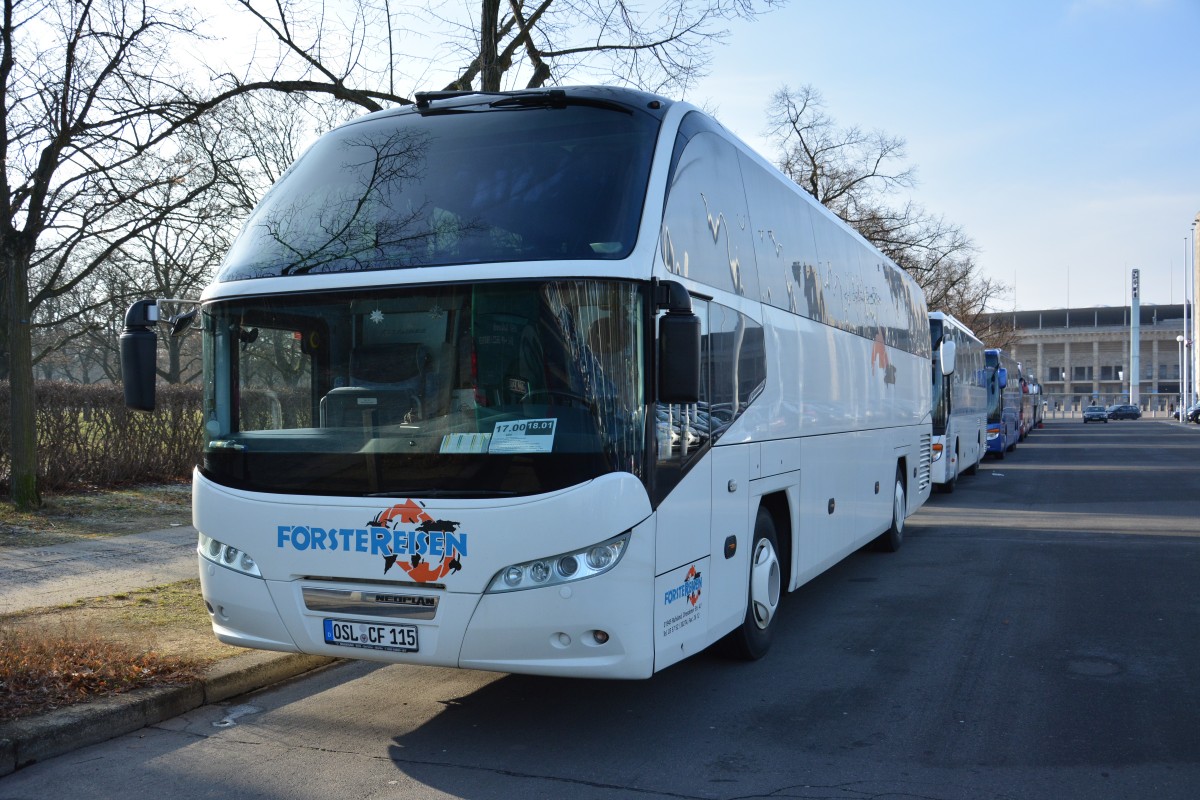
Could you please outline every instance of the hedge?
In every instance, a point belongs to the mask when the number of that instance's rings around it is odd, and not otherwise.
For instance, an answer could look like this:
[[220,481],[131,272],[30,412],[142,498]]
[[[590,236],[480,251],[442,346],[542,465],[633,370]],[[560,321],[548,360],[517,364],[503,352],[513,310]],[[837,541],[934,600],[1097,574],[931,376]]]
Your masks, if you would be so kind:
[[[114,385],[86,385],[55,381],[40,381],[35,384],[39,488],[50,491],[112,486],[188,479],[201,451],[201,389],[197,386],[158,386],[155,412],[133,412],[125,408],[122,387]],[[0,381],[0,485],[6,493],[10,479],[9,383]]]

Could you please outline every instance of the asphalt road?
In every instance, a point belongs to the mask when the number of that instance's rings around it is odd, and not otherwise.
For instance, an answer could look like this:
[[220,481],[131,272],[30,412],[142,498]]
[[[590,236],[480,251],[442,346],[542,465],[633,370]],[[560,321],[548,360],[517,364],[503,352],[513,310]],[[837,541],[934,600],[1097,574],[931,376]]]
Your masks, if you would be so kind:
[[1200,428],[1145,420],[1084,426],[1077,421],[1052,421],[1001,462],[989,459],[952,494],[938,494],[909,521],[908,540],[899,554],[858,553],[786,598],[775,648],[763,661],[744,665],[704,653],[643,682],[576,681],[351,663],[224,705],[206,707],[159,725],[0,778],[0,798],[448,798],[715,798],[925,798],[935,800],[989,800],[993,798],[1196,798],[1200,792]]

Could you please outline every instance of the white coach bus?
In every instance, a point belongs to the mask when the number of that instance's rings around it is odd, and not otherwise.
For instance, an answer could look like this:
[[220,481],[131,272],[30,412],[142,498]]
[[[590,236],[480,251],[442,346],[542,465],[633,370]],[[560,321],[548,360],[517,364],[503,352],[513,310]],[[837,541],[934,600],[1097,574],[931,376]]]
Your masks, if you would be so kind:
[[[626,89],[576,88],[493,94],[422,93],[414,106],[367,115],[322,137],[274,186],[252,214],[196,309],[204,352],[203,451],[192,486],[203,595],[219,640],[251,648],[547,675],[644,678],[722,639],[742,657],[760,657],[772,641],[780,598],[873,539],[892,550],[901,544],[906,519],[930,494],[930,345],[925,298],[909,277],[710,118],[689,105]],[[188,320],[147,299],[130,307],[122,342],[128,404],[152,409],[155,324]]]
[[985,346],[972,331],[952,316],[942,312],[929,312],[929,319],[933,360],[932,383],[932,482],[944,492],[953,492],[960,474],[974,475],[987,450],[987,390],[985,380]]

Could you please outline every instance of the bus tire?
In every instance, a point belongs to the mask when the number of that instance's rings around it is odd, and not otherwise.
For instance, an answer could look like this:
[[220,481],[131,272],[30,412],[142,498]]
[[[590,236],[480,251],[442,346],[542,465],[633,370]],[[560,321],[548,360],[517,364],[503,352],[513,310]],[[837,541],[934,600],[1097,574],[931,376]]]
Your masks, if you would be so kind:
[[726,636],[722,643],[725,651],[729,656],[744,660],[756,660],[762,658],[770,648],[776,628],[775,621],[782,592],[782,569],[779,561],[776,528],[770,512],[761,506],[757,512],[751,553],[746,614],[741,625]]
[[977,474],[979,465],[982,461],[982,455],[985,451],[984,446],[979,446],[977,450],[978,455],[978,460],[973,460],[970,466],[963,470],[963,474],[970,476],[973,476]]
[[906,495],[901,468],[898,465],[895,479],[893,495],[891,527],[877,538],[876,542],[879,548],[886,552],[897,552],[903,544],[906,515]]
[[959,468],[961,456],[960,449],[956,440],[954,451],[955,456],[953,468],[953,473],[943,486],[942,491],[948,494],[954,492],[959,476]]

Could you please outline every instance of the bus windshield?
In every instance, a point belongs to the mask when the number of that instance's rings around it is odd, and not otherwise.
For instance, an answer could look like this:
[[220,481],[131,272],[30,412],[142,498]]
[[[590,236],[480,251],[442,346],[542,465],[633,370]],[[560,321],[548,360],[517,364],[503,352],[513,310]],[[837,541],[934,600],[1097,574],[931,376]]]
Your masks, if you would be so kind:
[[462,497],[525,495],[561,489],[616,470],[643,476],[646,449],[644,295],[638,286],[629,282],[575,280],[402,287],[240,299],[209,303],[203,309],[205,442],[201,471],[223,485],[257,491],[348,496],[420,495]]
[[999,371],[1001,367],[1000,361],[994,352],[989,352],[986,357],[987,368],[986,372],[987,380],[987,422],[993,423],[1002,421],[1004,408],[1004,388],[1000,384]]
[[288,171],[253,212],[218,272],[219,281],[290,275],[476,263],[573,259],[621,259],[634,247],[659,121],[649,114],[617,106],[569,105],[560,108],[487,107],[436,114],[400,113],[367,118],[325,135]]

